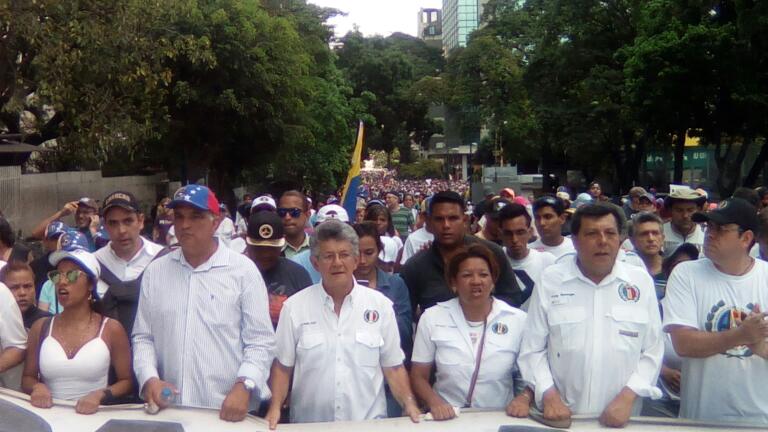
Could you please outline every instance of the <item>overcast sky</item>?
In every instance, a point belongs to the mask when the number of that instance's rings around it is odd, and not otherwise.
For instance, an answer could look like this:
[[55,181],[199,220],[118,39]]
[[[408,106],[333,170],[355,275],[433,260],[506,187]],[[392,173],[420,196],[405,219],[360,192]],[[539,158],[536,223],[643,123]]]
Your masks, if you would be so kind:
[[372,35],[376,34],[387,36],[395,32],[400,32],[416,36],[417,30],[417,16],[420,8],[440,8],[443,0],[309,0],[309,2],[322,6],[335,8],[346,12],[347,16],[335,18],[329,22],[336,27],[336,35],[343,36],[357,24],[364,35]]

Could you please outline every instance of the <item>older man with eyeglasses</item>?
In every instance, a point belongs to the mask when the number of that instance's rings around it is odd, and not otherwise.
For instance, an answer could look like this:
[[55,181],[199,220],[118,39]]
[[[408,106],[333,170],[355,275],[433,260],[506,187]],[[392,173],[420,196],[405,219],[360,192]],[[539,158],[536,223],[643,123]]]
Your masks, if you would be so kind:
[[275,428],[281,416],[281,408],[290,390],[290,422],[322,422],[371,419],[387,417],[387,409],[384,386],[386,380],[395,398],[414,422],[418,421],[420,412],[413,397],[403,363],[404,355],[401,349],[397,324],[391,301],[379,292],[357,284],[353,275],[359,260],[359,238],[352,227],[340,221],[330,220],[318,226],[311,240],[311,262],[321,274],[321,281],[295,294],[286,300],[282,308],[276,334],[277,344],[276,358],[271,371],[272,399],[266,418],[271,429]]

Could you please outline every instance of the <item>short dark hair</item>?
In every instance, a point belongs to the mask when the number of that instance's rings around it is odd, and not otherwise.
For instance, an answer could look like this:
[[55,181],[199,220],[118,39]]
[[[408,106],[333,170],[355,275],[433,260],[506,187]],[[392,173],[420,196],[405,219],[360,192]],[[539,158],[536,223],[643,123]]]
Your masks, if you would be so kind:
[[388,221],[387,233],[391,236],[395,235],[395,230],[394,225],[392,221],[392,217],[391,213],[387,207],[380,205],[372,205],[365,210],[364,220],[367,221],[375,222],[380,216],[384,216]]
[[35,275],[34,271],[27,262],[18,261],[12,260],[0,270],[0,282],[6,283],[8,275],[11,273],[26,271],[31,273],[34,281]]
[[753,189],[745,187],[739,187],[733,192],[732,197],[735,198],[741,198],[745,200],[749,203],[756,208],[760,206],[761,197],[757,191]]
[[432,198],[429,204],[429,214],[431,215],[436,204],[448,203],[460,205],[462,211],[466,210],[466,205],[464,200],[458,193],[451,191],[442,191],[435,194]]
[[660,227],[663,227],[664,222],[659,216],[654,213],[648,212],[641,212],[636,215],[632,221],[632,223],[628,225],[628,233],[629,237],[633,237],[635,233],[634,227],[640,224],[653,222],[659,224]]
[[303,211],[306,211],[305,212],[309,210],[309,202],[305,194],[297,190],[288,190],[282,194],[278,200],[278,204],[281,199],[285,197],[290,196],[296,197],[301,199],[303,203]]
[[382,251],[384,248],[383,243],[381,240],[376,223],[371,221],[364,221],[353,226],[359,238],[361,239],[365,236],[374,238],[376,244],[379,251]]
[[498,215],[499,223],[503,223],[505,220],[514,219],[521,216],[525,217],[527,226],[530,227],[532,219],[526,208],[522,205],[518,203],[512,203],[503,207],[500,211]]
[[15,242],[15,238],[12,227],[8,221],[4,217],[0,217],[0,242],[9,248],[14,246]]
[[479,258],[485,261],[488,265],[494,284],[498,280],[500,272],[499,265],[495,256],[488,247],[480,243],[474,243],[462,249],[451,258],[446,269],[446,282],[450,285],[451,281],[458,275],[460,265],[469,258]]
[[555,196],[549,195],[545,195],[535,200],[533,205],[533,209],[534,213],[540,209],[544,207],[551,207],[555,211],[558,216],[562,215],[566,211],[565,202],[560,198]]
[[583,218],[600,218],[611,214],[615,219],[619,233],[623,232],[625,221],[620,208],[612,204],[604,203],[598,203],[596,204],[588,204],[581,207],[576,211],[572,219],[571,226],[571,231],[573,235],[578,235],[580,230]]

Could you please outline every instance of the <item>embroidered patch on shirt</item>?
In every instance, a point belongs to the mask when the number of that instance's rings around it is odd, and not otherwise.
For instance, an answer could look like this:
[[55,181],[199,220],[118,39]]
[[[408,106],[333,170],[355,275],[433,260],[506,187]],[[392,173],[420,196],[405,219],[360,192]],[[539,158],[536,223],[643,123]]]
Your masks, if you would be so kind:
[[376,323],[379,319],[379,312],[375,310],[366,310],[364,313],[364,318],[365,322],[370,323]]
[[623,283],[618,286],[618,292],[619,296],[623,301],[628,302],[632,302],[637,303],[640,298],[640,290],[635,286],[627,283]]

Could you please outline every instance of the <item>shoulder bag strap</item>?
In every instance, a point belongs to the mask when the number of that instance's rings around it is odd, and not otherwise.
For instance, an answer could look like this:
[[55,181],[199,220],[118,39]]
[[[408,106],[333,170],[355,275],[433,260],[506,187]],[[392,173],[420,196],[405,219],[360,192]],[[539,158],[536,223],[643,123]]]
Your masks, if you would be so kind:
[[465,405],[465,409],[471,407],[472,399],[474,392],[479,373],[482,358],[487,327],[487,316],[484,321],[483,328],[483,332],[479,344],[480,344],[477,352],[475,368],[472,376],[468,393]]

